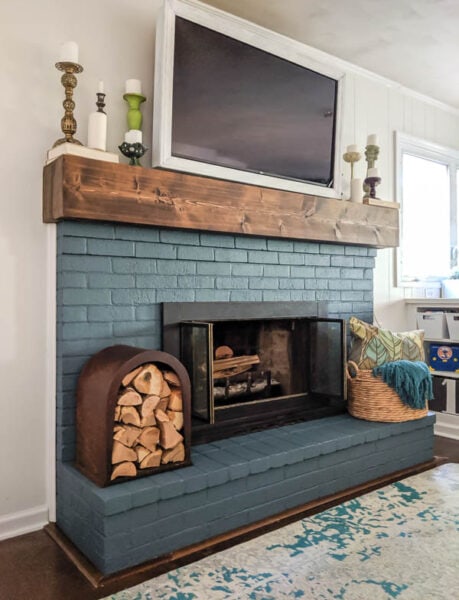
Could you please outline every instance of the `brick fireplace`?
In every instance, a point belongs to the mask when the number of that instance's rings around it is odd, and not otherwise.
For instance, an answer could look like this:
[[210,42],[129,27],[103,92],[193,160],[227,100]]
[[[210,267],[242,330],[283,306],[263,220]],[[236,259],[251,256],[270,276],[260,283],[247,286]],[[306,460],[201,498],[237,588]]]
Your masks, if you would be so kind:
[[347,320],[351,314],[370,322],[373,317],[373,272],[376,248],[398,245],[397,215],[391,209],[354,204],[155,170],[133,168],[66,156],[45,167],[44,222],[57,222],[57,526],[104,575],[145,562],[331,494],[431,459],[433,439],[433,417],[399,424],[367,423],[343,414],[244,434],[193,446],[190,466],[100,489],[75,469],[75,392],[79,374],[87,359],[107,346],[121,344],[154,350],[163,349],[161,307],[163,303],[273,303],[290,302],[313,303],[322,317]]

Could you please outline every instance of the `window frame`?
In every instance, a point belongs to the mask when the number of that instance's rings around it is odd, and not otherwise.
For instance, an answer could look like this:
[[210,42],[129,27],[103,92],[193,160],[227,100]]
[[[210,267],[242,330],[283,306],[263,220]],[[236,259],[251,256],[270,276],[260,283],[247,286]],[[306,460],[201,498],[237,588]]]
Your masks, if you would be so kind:
[[403,260],[401,246],[403,235],[403,157],[405,153],[413,156],[447,165],[449,173],[450,211],[450,230],[451,250],[455,247],[457,252],[459,245],[458,219],[459,215],[458,205],[459,199],[459,192],[457,188],[458,179],[457,174],[459,170],[459,150],[438,144],[400,132],[395,131],[395,198],[400,206],[400,245],[396,250],[396,287],[439,287],[441,280],[445,278],[440,276],[435,278],[411,280],[403,279]]

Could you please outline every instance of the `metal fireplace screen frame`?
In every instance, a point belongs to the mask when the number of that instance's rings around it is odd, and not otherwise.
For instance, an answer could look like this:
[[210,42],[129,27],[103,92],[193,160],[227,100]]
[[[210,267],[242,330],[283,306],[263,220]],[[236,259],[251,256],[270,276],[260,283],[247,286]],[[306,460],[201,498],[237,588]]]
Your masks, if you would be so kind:
[[[327,318],[302,318],[190,321],[181,323],[181,360],[188,370],[192,388],[192,415],[210,424],[232,418],[241,418],[258,409],[254,405],[258,404],[260,410],[281,406],[281,402],[298,399],[301,410],[319,408],[324,404],[337,404],[345,399],[344,354],[345,331],[343,320]],[[247,391],[239,393],[232,398],[217,391],[224,389],[230,390],[236,387],[223,377],[217,380],[213,377],[215,357],[214,352],[220,341],[230,341],[233,328],[241,330],[242,343],[247,352],[258,352],[263,356],[261,368],[258,373],[260,392]],[[239,376],[239,387],[248,390],[257,390],[257,384],[251,380],[251,370]],[[273,338],[283,337],[279,341],[280,349],[262,345],[272,346]],[[277,371],[270,373],[277,366]],[[263,377],[266,381],[263,388]]]

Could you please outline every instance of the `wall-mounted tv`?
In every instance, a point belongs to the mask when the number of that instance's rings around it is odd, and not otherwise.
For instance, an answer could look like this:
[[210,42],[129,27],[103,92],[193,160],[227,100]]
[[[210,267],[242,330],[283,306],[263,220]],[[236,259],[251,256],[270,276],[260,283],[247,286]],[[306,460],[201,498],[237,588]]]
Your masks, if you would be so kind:
[[161,167],[264,186],[330,197],[340,197],[339,180],[340,120],[343,74],[311,57],[311,48],[195,0],[165,0],[158,24],[156,53],[153,134],[153,166]]

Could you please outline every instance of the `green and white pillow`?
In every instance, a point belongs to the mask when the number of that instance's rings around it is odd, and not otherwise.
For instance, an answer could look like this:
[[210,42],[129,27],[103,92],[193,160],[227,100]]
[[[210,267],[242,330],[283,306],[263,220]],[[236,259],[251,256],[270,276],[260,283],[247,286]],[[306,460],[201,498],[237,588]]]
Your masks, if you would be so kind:
[[356,363],[360,369],[372,369],[385,363],[400,360],[421,361],[425,360],[424,345],[424,330],[417,330],[402,332],[394,332],[371,325],[352,316],[349,321],[351,337],[351,345],[348,358]]

